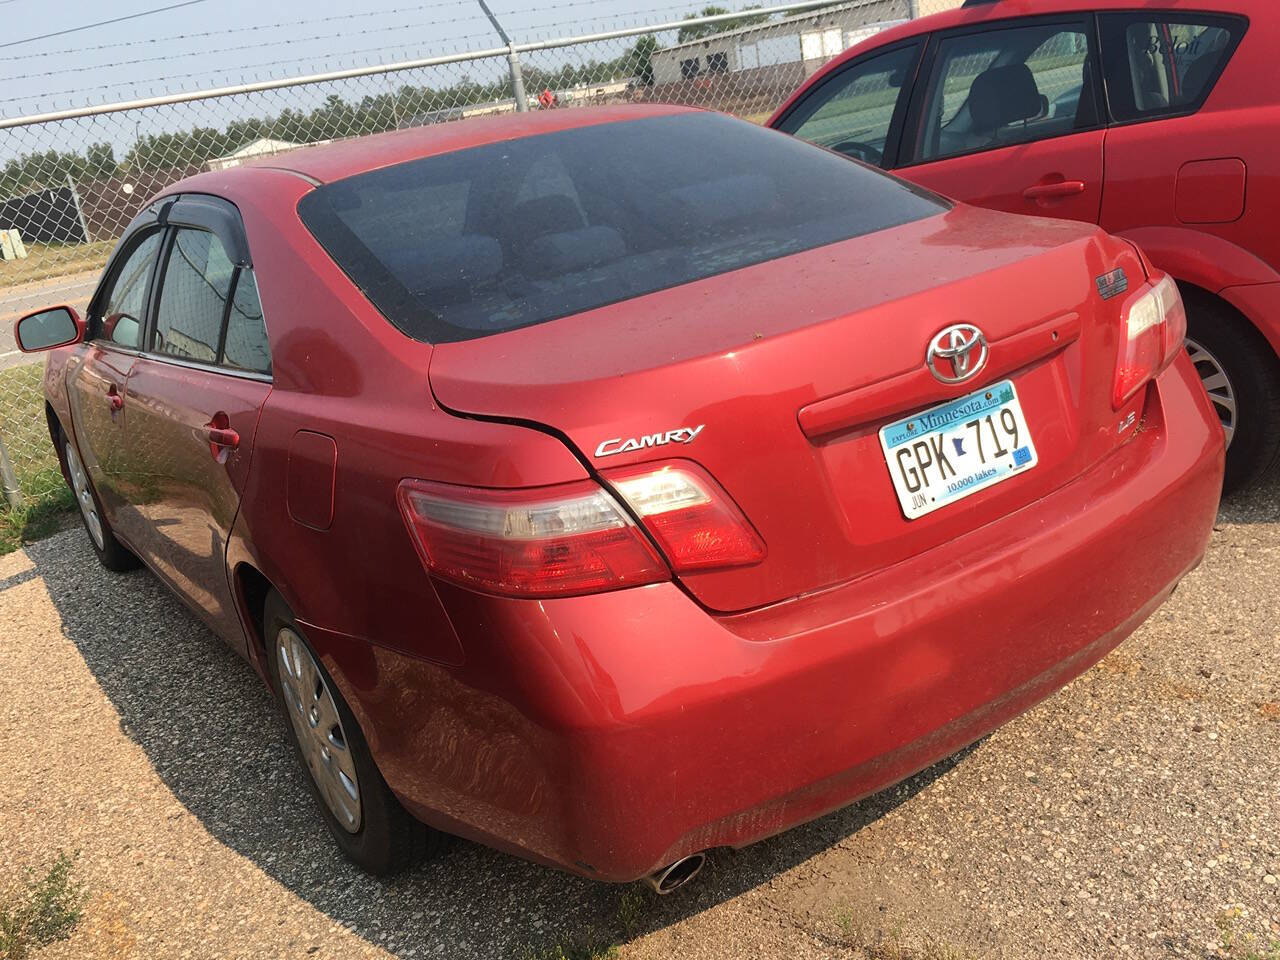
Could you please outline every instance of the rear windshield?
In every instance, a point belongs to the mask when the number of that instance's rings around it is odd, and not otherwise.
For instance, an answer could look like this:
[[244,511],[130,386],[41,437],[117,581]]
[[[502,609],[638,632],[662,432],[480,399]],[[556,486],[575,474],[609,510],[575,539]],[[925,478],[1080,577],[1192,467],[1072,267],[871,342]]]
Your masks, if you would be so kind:
[[501,142],[399,164],[320,187],[303,198],[298,208],[305,224],[330,255],[393,324],[409,336],[428,342],[452,342],[532,325],[928,217],[945,209],[942,202],[887,176],[806,143],[744,121],[709,113],[687,113],[588,126]]

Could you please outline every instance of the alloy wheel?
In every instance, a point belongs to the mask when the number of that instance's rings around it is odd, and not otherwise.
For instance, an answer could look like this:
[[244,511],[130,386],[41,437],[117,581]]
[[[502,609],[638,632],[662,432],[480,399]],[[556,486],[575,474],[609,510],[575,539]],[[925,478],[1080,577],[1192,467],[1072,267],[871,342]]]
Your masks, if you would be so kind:
[[357,833],[361,825],[361,796],[355,764],[335,701],[310,651],[295,631],[284,626],[276,637],[276,654],[279,659],[283,697],[300,747],[310,773],[327,808],[340,825],[349,833]]
[[1196,341],[1189,338],[1184,342],[1188,354],[1217,413],[1225,434],[1226,446],[1230,447],[1237,424],[1237,399],[1235,390],[1223,366],[1216,356]]
[[105,549],[105,530],[94,499],[84,467],[73,444],[68,440],[65,445],[65,454],[74,494],[90,535],[99,550]]

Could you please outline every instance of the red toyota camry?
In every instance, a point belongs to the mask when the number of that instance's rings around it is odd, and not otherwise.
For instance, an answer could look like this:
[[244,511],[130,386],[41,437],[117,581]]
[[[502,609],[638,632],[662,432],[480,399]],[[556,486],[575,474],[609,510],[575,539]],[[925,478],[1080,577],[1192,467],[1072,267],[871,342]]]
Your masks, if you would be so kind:
[[45,380],[50,428],[95,550],[112,570],[142,561],[260,671],[277,695],[333,836],[354,861],[375,872],[405,866],[451,832],[594,878],[679,886],[714,846],[747,844],[884,788],[974,740],[1083,672],[1143,621],[1202,558],[1215,514],[1223,467],[1223,432],[1182,346],[1186,318],[1176,287],[1132,245],[1081,223],[1035,220],[957,205],[805,142],[717,114],[656,106],[567,111],[451,123],[309,149],[181,182],[153,202],[124,235],[83,320],[61,307],[19,321],[21,347],[51,350]]

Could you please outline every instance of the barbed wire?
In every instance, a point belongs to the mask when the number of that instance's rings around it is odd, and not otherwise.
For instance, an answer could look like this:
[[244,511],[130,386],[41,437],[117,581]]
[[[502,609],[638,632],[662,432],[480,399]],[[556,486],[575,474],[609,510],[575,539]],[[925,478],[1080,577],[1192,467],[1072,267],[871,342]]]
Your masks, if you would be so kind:
[[[62,55],[76,55],[103,50],[137,46],[151,45],[189,39],[199,39],[266,30],[356,19],[385,15],[461,6],[469,4],[469,0],[443,0],[438,2],[381,10],[366,10],[355,13],[333,15],[300,21],[282,21],[277,23],[238,27],[151,38],[140,38],[97,45],[24,54],[0,55],[0,61],[12,61]],[[279,42],[291,42],[287,37]],[[483,17],[482,13],[477,13],[476,17]]]

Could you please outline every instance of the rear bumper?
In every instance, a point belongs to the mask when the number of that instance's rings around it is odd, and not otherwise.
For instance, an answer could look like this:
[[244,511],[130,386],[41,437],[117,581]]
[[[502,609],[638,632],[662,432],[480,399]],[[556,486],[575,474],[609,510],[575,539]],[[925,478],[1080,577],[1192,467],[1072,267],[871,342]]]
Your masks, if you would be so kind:
[[884,788],[971,742],[1054,691],[1104,656],[1148,616],[1203,556],[1216,514],[1223,464],[1222,435],[1189,362],[1183,356],[1149,391],[1146,426],[1090,472],[1038,503],[924,555],[836,589],[729,618],[709,615],[672,584],[545,602],[497,600],[442,586],[441,594],[468,655],[464,667],[441,667],[379,647],[359,647],[316,632],[313,639],[357,713],[386,780],[414,814],[441,828],[598,879],[629,881],[681,856],[714,846],[748,844]]

